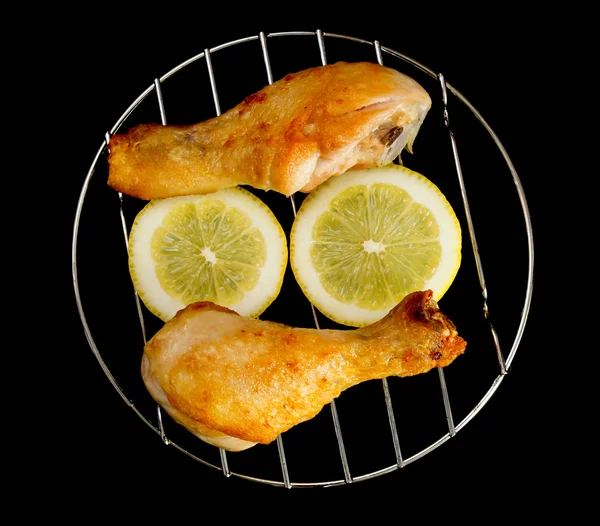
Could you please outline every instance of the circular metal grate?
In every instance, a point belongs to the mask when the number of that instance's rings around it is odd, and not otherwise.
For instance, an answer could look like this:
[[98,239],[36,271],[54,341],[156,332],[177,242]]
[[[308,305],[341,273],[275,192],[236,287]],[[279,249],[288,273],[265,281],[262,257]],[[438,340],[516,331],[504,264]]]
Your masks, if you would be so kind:
[[[311,32],[262,33],[206,49],[158,78],[133,102],[104,137],[83,184],[75,217],[72,251],[72,270],[76,301],[84,331],[91,348],[106,376],[129,407],[167,444],[222,474],[287,488],[342,485],[383,475],[415,462],[457,434],[486,404],[508,373],[523,334],[531,303],[533,275],[533,239],[528,207],[518,175],[501,142],[476,109],[444,77],[403,54],[371,41],[319,31]],[[257,446],[241,453],[229,453],[201,442],[166,416],[145,391],[139,372],[140,351],[147,338],[162,324],[141,305],[127,273],[127,249],[128,227],[144,203],[106,188],[108,141],[120,128],[159,119],[164,124],[180,121],[195,122],[221,113],[221,106],[238,101],[289,72],[327,63],[330,58],[347,61],[368,60],[398,69],[419,81],[431,93],[433,104],[417,138],[416,153],[402,161],[434,181],[453,205],[463,227],[463,264],[452,286],[441,301],[442,310],[453,320],[468,343],[466,354],[446,369],[413,378],[365,382],[346,391],[313,419],[291,429],[269,446]],[[293,325],[336,329],[335,323],[322,317],[301,293],[288,272],[279,299],[260,317]],[[302,195],[286,198],[270,193],[256,192],[273,210],[288,233]],[[513,259],[509,270],[484,275],[485,261],[505,254],[508,246]],[[496,206],[500,206],[512,229],[499,231]],[[484,202],[470,200],[469,195],[480,195],[480,185],[495,198]],[[494,309],[488,308],[488,287],[495,295]]]

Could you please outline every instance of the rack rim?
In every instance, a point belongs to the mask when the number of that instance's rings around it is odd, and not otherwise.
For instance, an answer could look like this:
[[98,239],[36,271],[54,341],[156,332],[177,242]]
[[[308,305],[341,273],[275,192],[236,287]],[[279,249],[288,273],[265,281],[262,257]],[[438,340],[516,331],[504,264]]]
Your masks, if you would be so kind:
[[[289,488],[330,487],[366,480],[395,471],[412,463],[436,449],[454,436],[474,418],[496,392],[511,367],[523,335],[529,314],[533,291],[534,257],[533,233],[530,214],[522,183],[509,155],[496,134],[477,109],[454,87],[445,81],[442,73],[437,74],[419,62],[391,48],[381,46],[377,40],[371,41],[351,36],[317,31],[300,31],[260,33],[221,44],[197,54],[182,62],[157,79],[141,93],[114,124],[100,145],[84,180],[78,201],[74,220],[71,258],[73,283],[76,303],[86,340],[104,373],[120,396],[145,424],[162,438],[163,442],[204,465],[220,470],[227,477],[234,476],[251,481]],[[526,289],[521,311],[521,319],[509,352],[500,373],[478,403],[453,429],[419,452],[401,461],[373,472],[348,478],[314,482],[290,482],[284,474],[284,480],[270,480],[230,471],[225,460],[220,467],[202,459],[165,437],[159,412],[159,426],[155,425],[138,410],[133,401],[127,397],[105,363],[93,337],[85,315],[79,289],[77,254],[79,225],[89,184],[99,160],[107,149],[110,136],[117,132],[126,119],[149,94],[160,89],[160,84],[190,64],[200,59],[211,60],[209,55],[232,46],[257,40],[261,42],[264,52],[267,39],[288,36],[304,36],[317,37],[325,64],[323,37],[343,39],[373,46],[380,61],[382,52],[402,60],[441,82],[443,90],[447,89],[469,109],[492,138],[502,155],[509,169],[519,197],[526,229],[528,254]],[[219,114],[218,100],[213,86],[216,108]],[[487,289],[482,290],[483,298],[487,300]]]

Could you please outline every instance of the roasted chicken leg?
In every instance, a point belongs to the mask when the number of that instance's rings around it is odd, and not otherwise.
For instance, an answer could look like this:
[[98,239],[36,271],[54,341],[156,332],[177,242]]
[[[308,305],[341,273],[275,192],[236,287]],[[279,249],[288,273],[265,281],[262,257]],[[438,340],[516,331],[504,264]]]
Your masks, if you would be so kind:
[[202,194],[237,185],[247,185],[264,190],[273,190],[289,196],[297,191],[309,192],[328,178],[354,168],[362,168],[389,163],[405,148],[412,153],[412,144],[431,105],[429,94],[413,79],[393,69],[366,62],[353,63],[339,62],[291,74],[253,94],[222,115],[197,124],[180,126],[151,124],[140,125],[123,134],[114,135],[109,142],[109,185],[120,192],[147,200],[181,195]]
[[259,443],[268,444],[284,431],[317,415],[324,406],[346,389],[361,382],[391,376],[410,376],[426,372],[433,368],[446,366],[465,350],[466,343],[458,334],[454,325],[439,309],[430,291],[409,294],[385,317],[372,325],[352,330],[324,330],[296,328],[272,322],[242,317],[228,309],[209,302],[194,303],[181,310],[161,328],[145,346],[141,368],[143,380],[150,394],[175,420],[204,441],[231,451],[240,451]]

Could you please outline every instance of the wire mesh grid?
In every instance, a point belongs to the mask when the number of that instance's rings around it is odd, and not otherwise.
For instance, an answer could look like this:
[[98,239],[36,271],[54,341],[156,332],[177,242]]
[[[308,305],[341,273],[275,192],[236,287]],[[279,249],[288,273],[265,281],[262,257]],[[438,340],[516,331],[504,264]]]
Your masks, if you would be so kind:
[[[313,32],[261,33],[204,50],[155,80],[127,109],[104,138],[88,172],[80,196],[74,224],[72,255],[72,267],[75,296],[86,338],[103,371],[127,405],[161,438],[164,444],[169,445],[205,465],[220,470],[226,477],[235,476],[257,482],[288,488],[299,487],[336,486],[373,478],[396,470],[414,462],[432,451],[457,434],[481,409],[496,391],[509,370],[520,342],[528,316],[532,295],[533,273],[533,237],[527,202],[517,173],[508,154],[491,128],[465,97],[448,83],[442,73],[437,74],[418,62],[392,49],[381,46],[378,41],[368,41],[350,36],[327,33],[318,30]],[[392,464],[358,475],[352,470],[346,450],[345,439],[335,400],[330,403],[330,410],[343,477],[316,481],[292,481],[286,457],[285,434],[278,437],[276,443],[281,479],[271,479],[235,471],[229,467],[230,454],[219,448],[218,462],[208,461],[173,440],[165,429],[165,420],[160,406],[155,406],[155,414],[145,414],[120,386],[105,361],[88,323],[80,291],[78,269],[78,243],[81,217],[90,182],[102,159],[107,153],[111,135],[116,133],[141,102],[155,94],[162,124],[167,125],[167,110],[162,92],[163,83],[191,64],[205,60],[216,116],[221,114],[219,91],[211,57],[219,51],[241,44],[253,45],[251,52],[261,53],[267,82],[272,85],[273,79],[268,43],[272,39],[292,36],[316,39],[321,65],[327,64],[327,45],[328,40],[351,41],[372,48],[372,60],[383,65],[388,58],[399,60],[436,80],[439,86],[443,112],[443,120],[449,140],[466,221],[483,305],[481,314],[490,332],[498,364],[497,374],[487,390],[471,410],[458,422],[454,421],[452,406],[444,372],[441,368],[437,368],[447,431],[427,446],[408,456],[403,453],[388,379],[381,380],[386,414],[395,458]],[[509,171],[517,193],[525,225],[527,251],[525,292],[515,335],[507,355],[502,350],[497,332],[490,320],[488,305],[488,292],[456,139],[450,125],[448,106],[448,93],[455,96],[473,115],[493,140]],[[134,290],[132,302],[135,306],[144,344],[147,339],[147,314]],[[128,229],[124,196],[119,193],[119,218],[126,248],[128,244]],[[319,318],[314,306],[306,300],[311,310],[315,328],[320,328]],[[296,199],[293,194],[288,200],[294,218],[297,211]]]

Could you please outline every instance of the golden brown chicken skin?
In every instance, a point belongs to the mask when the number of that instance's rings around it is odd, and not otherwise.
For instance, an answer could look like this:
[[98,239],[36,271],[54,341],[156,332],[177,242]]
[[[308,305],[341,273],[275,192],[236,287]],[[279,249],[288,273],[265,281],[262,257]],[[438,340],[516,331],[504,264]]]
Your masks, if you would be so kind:
[[235,107],[217,117],[192,125],[177,125],[142,124],[123,134],[114,135],[109,142],[109,185],[120,192],[147,200],[183,195],[208,193],[231,186],[247,185],[264,190],[273,190],[288,196],[297,191],[309,192],[326,179],[354,168],[363,168],[390,163],[404,148],[411,152],[413,142],[431,105],[428,93],[413,79],[393,69],[366,62],[351,63],[339,62],[291,74],[251,95]]
[[243,450],[258,443],[268,444],[284,431],[315,416],[328,403],[346,389],[361,382],[391,376],[410,376],[448,365],[465,350],[466,343],[458,334],[454,325],[439,309],[430,291],[411,293],[385,317],[372,325],[353,330],[331,330],[296,328],[272,322],[242,317],[232,311],[209,302],[194,303],[179,312],[146,344],[142,361],[142,377],[151,395],[175,420],[206,442],[233,451]]

